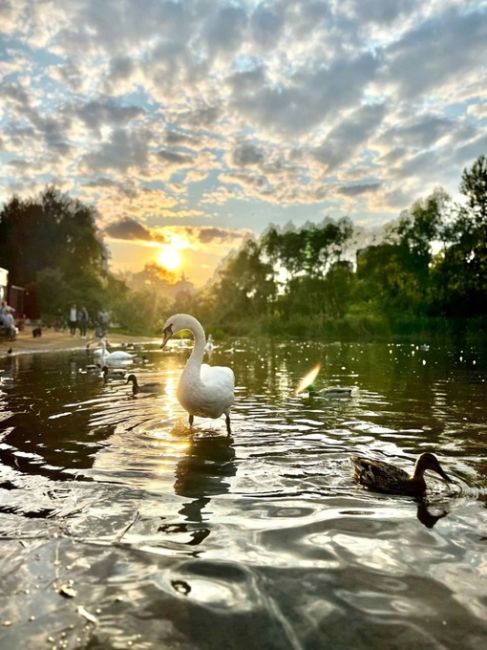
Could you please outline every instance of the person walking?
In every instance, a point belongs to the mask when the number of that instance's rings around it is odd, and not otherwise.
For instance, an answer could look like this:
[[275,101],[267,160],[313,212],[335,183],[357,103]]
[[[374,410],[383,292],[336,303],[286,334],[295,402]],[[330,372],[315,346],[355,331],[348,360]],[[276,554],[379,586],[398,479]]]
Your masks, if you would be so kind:
[[109,320],[109,316],[106,310],[104,309],[103,309],[98,312],[98,325],[100,329],[102,332],[102,336],[106,336],[106,335],[108,328]]
[[73,304],[70,309],[69,312],[69,324],[70,332],[71,336],[74,336],[76,332],[78,314],[76,304]]
[[82,306],[80,310],[78,310],[77,315],[78,325],[81,338],[86,338],[86,335],[89,318],[88,312],[85,306]]

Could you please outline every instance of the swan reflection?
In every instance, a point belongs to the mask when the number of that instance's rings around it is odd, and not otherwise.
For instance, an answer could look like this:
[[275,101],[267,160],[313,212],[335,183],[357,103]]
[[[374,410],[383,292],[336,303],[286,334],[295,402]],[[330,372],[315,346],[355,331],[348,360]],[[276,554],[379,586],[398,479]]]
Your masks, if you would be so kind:
[[[231,478],[236,475],[235,451],[233,445],[233,437],[193,436],[188,446],[185,450],[185,456],[176,464],[174,490],[177,495],[190,498],[179,511],[186,521],[193,524],[201,524],[209,520],[205,515],[205,509],[213,496],[229,493],[231,485]],[[198,545],[211,533],[209,528],[200,526],[196,529],[188,526],[187,530],[191,537],[190,545]]]

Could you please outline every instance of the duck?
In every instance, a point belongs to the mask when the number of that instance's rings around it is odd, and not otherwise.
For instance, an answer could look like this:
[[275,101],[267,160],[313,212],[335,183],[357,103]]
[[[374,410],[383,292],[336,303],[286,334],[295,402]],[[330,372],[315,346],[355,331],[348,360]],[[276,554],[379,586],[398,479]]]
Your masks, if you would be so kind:
[[102,368],[100,364],[96,363],[97,364],[86,364],[83,368],[79,368],[78,371],[81,374],[99,373]]
[[101,374],[105,382],[107,382],[109,378],[112,379],[124,379],[126,375],[125,369],[121,368],[108,367],[105,364],[102,368],[102,372]]
[[133,356],[129,353],[120,350],[111,352],[108,351],[106,342],[104,340],[100,341],[100,348],[95,350],[95,356],[99,357],[101,361],[102,366],[121,363],[131,363],[133,360]]
[[183,330],[189,330],[194,336],[194,347],[180,378],[176,394],[179,402],[189,415],[189,426],[193,427],[194,417],[206,417],[215,419],[225,415],[227,434],[231,434],[230,412],[234,399],[235,376],[232,369],[228,367],[216,366],[210,366],[202,363],[205,351],[205,332],[200,322],[193,316],[186,314],[175,314],[167,319],[163,328],[163,340],[160,348],[163,349],[172,336]]
[[332,387],[320,389],[316,388],[314,383],[321,369],[321,364],[317,363],[306,375],[305,374],[299,382],[295,390],[294,394],[299,395],[307,389],[308,396],[311,397],[343,398],[352,396],[352,388],[346,387]]
[[352,392],[352,388],[346,387],[335,387],[325,388],[317,390],[313,384],[308,386],[308,393],[309,397],[319,397],[342,398],[351,397]]
[[435,455],[428,452],[421,454],[416,461],[413,474],[409,475],[406,471],[386,462],[355,455],[350,459],[354,467],[354,478],[362,486],[378,492],[414,496],[423,496],[426,490],[426,483],[424,479],[424,472],[431,469],[447,482],[451,483],[452,479],[445,473]]
[[153,382],[139,385],[136,375],[131,373],[127,376],[125,384],[132,382],[132,390],[134,395],[140,392],[153,394],[158,393],[162,391],[163,385],[159,382]]

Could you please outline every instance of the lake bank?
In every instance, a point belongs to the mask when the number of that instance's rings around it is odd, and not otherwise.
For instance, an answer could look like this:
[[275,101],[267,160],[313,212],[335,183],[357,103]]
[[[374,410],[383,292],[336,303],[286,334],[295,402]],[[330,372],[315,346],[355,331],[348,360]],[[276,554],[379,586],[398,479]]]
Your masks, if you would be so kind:
[[[71,336],[68,330],[63,330],[57,331],[47,328],[43,328],[41,337],[35,338],[32,335],[32,326],[27,326],[21,331],[20,331],[14,341],[10,341],[2,339],[0,343],[0,356],[7,355],[10,348],[12,350],[11,355],[54,352],[65,351],[74,351],[85,350],[88,341],[91,347],[96,347],[96,342],[93,331],[89,330],[87,338],[83,339],[78,334]],[[108,336],[108,340],[111,345],[120,345],[132,343],[145,344],[154,342],[156,338],[145,336],[138,336],[127,334],[109,332]]]

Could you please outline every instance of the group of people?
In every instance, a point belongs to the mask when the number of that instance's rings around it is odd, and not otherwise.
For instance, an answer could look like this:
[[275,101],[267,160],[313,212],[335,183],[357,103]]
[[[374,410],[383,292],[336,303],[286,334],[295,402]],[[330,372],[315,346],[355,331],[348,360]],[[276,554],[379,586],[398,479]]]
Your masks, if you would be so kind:
[[4,299],[0,304],[0,328],[7,337],[7,338],[11,340],[15,339],[18,332],[13,314],[14,309],[8,305]]
[[[79,332],[81,338],[86,338],[87,330],[90,320],[89,314],[85,306],[78,308],[76,304],[73,304],[69,310],[68,319],[68,323],[71,336],[75,335],[78,328]],[[101,309],[97,315],[95,323],[95,337],[100,339],[105,336],[108,328],[109,316],[105,309]]]

